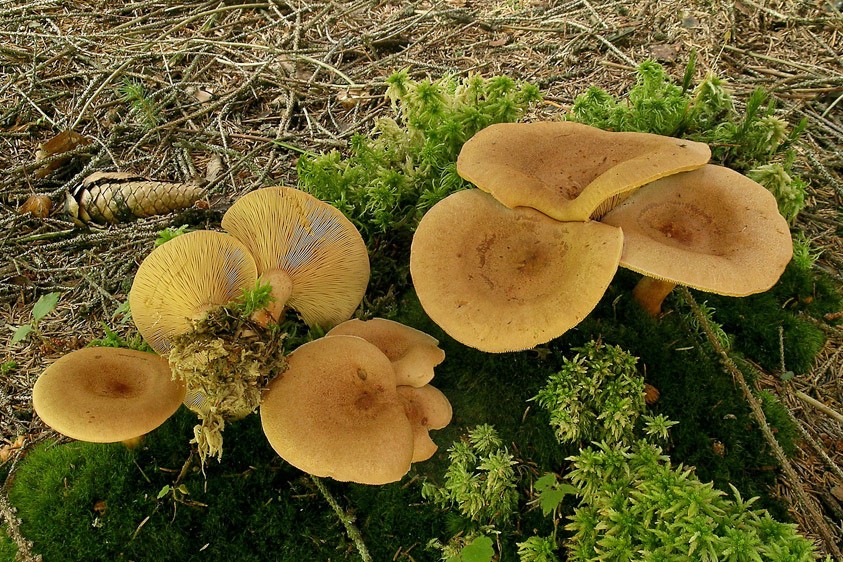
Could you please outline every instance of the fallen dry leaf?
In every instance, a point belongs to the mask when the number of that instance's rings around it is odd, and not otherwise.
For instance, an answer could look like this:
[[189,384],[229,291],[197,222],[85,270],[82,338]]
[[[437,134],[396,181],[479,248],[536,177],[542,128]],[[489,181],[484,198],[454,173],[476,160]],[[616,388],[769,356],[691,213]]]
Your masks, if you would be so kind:
[[[71,130],[66,130],[61,132],[46,142],[40,145],[35,155],[36,162],[42,161],[55,155],[70,151],[80,146],[86,145],[92,143],[89,139]],[[35,172],[35,176],[39,178],[44,178],[67,161],[67,159],[61,159],[51,162],[42,167]]]
[[18,209],[18,213],[23,214],[30,213],[37,218],[45,218],[49,215],[53,205],[51,199],[46,195],[31,195]]

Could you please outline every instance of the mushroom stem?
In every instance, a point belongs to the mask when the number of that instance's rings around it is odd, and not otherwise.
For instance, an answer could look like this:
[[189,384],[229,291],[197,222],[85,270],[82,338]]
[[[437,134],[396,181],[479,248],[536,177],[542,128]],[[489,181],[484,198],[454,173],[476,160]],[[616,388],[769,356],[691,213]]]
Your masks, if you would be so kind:
[[270,284],[272,289],[271,294],[274,300],[265,308],[256,312],[253,316],[253,320],[264,327],[270,322],[277,322],[281,315],[285,306],[291,295],[293,287],[291,277],[283,270],[276,268],[264,272],[260,277],[261,282]]
[[138,436],[128,439],[122,440],[121,443],[128,449],[134,449],[139,446],[142,442],[145,436],[145,434]]
[[633,297],[651,316],[655,317],[661,314],[661,305],[665,298],[669,295],[677,283],[645,276],[638,283],[633,291]]

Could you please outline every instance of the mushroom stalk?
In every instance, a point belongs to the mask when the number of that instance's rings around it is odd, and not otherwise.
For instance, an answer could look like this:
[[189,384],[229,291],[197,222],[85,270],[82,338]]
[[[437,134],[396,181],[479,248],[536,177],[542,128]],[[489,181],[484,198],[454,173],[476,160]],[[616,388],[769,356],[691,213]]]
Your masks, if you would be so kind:
[[638,283],[633,291],[633,297],[651,316],[655,317],[661,314],[661,306],[663,301],[672,291],[675,287],[677,283],[645,276]]
[[122,440],[121,443],[128,449],[134,449],[138,447],[143,441],[145,434],[128,439]]
[[253,320],[264,327],[270,322],[277,322],[281,315],[285,306],[291,295],[293,287],[292,279],[285,271],[275,268],[262,274],[260,278],[262,282],[268,283],[271,287],[271,295],[273,299],[267,307],[257,312],[253,315]]

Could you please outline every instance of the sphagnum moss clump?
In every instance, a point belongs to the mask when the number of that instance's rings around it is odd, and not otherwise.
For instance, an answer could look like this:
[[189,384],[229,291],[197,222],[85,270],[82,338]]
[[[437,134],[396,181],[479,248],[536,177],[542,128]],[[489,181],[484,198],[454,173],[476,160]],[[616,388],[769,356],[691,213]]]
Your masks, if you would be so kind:
[[209,310],[191,322],[193,330],[175,337],[169,356],[170,366],[175,379],[184,381],[189,391],[187,405],[198,414],[200,421],[194,428],[194,438],[201,460],[215,456],[220,459],[222,455],[222,434],[226,421],[238,420],[255,411],[260,404],[261,392],[265,385],[286,368],[284,345],[286,334],[273,324],[263,327],[251,320],[252,313],[265,307],[270,297],[264,286],[258,285],[254,290],[244,290],[244,295],[237,301]]

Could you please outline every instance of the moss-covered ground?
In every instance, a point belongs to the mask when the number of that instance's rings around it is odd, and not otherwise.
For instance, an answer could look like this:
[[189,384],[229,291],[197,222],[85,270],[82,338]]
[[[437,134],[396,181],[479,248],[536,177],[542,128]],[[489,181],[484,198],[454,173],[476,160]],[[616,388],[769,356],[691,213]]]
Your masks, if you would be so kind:
[[[720,366],[713,353],[684,318],[687,311],[675,296],[666,301],[667,315],[655,320],[641,311],[629,295],[638,275],[621,271],[595,311],[574,330],[536,350],[498,355],[482,353],[453,341],[427,318],[411,291],[398,300],[395,318],[439,337],[448,359],[437,369],[435,382],[454,404],[454,420],[447,429],[433,433],[441,451],[430,461],[420,464],[400,483],[378,487],[326,482],[341,504],[350,509],[375,560],[437,560],[438,553],[425,547],[429,539],[453,535],[453,517],[420,499],[420,479],[440,479],[448,458],[443,451],[468,428],[481,423],[492,423],[521,463],[522,491],[534,476],[546,471],[565,472],[565,457],[577,451],[559,447],[544,413],[529,401],[574,347],[596,338],[620,346],[640,358],[639,367],[646,380],[660,390],[661,398],[651,409],[681,422],[672,431],[668,451],[675,462],[694,466],[702,481],[712,480],[722,490],[733,484],[744,497],[761,496],[760,504],[786,520],[786,508],[768,494],[776,475],[775,464],[738,388]],[[9,495],[22,520],[22,530],[48,562],[91,560],[208,560],[249,561],[354,560],[358,555],[340,523],[308,477],[279,459],[264,440],[257,415],[231,425],[225,429],[225,453],[221,463],[209,462],[203,475],[194,462],[181,481],[176,478],[188,456],[193,416],[183,409],[134,451],[118,445],[44,443],[30,453],[15,474]],[[716,308],[715,316],[734,337],[734,349],[771,370],[779,364],[779,326],[783,329],[786,364],[800,376],[822,343],[822,335],[804,315],[817,315],[840,306],[840,295],[812,274],[790,269],[774,291],[744,300],[697,295]],[[550,523],[525,505],[515,533],[547,532]],[[7,538],[0,537],[0,561],[12,560],[12,548]],[[514,556],[512,539],[503,558]],[[182,491],[160,492],[183,483]]]

